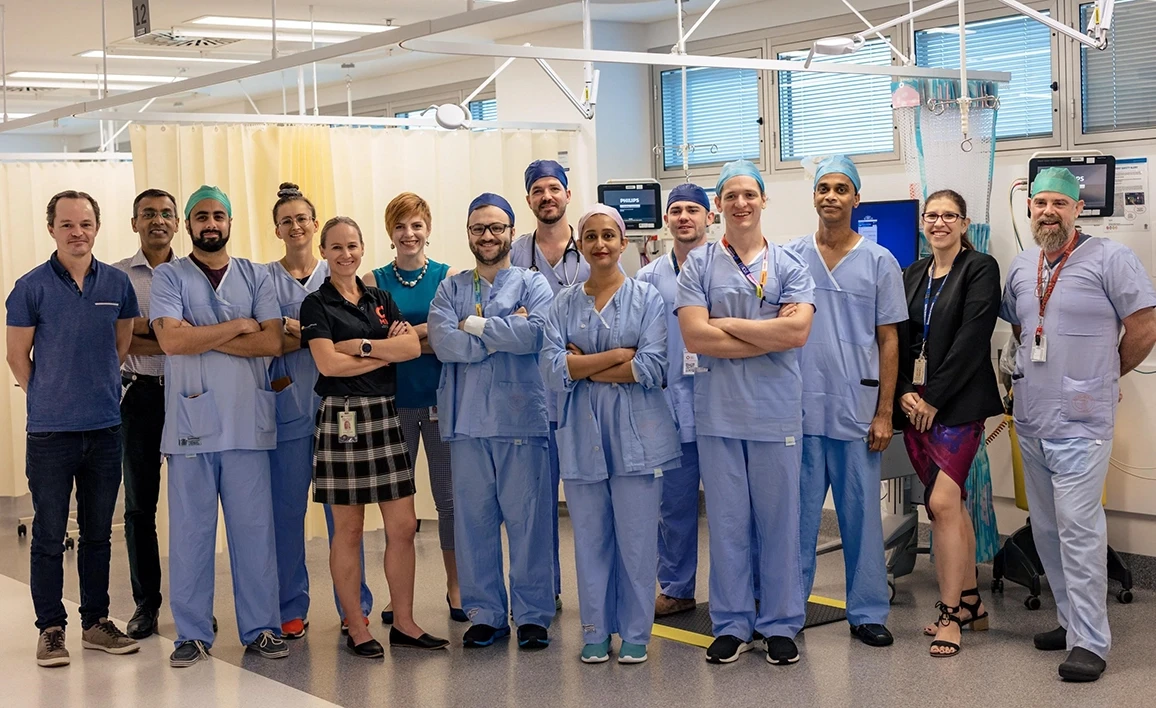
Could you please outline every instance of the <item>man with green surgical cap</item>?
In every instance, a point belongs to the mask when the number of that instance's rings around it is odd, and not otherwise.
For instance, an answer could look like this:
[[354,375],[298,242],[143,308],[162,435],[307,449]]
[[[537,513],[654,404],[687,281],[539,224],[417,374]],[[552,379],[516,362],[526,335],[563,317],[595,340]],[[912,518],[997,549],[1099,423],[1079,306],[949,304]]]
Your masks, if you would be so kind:
[[1107,572],[1106,518],[1100,502],[1111,451],[1120,378],[1143,361],[1156,343],[1156,292],[1137,256],[1129,248],[1108,239],[1088,236],[1074,227],[1083,207],[1078,179],[1066,168],[1045,168],[1032,183],[1029,206],[1035,247],[1016,256],[1007,275],[1001,311],[1019,342],[1014,374],[1015,420],[1021,448],[1034,542],[1056,601],[1059,627],[1034,636],[1036,649],[1070,652],[1059,668],[1061,678],[1071,681],[1095,681],[1104,672],[1111,639],[1106,610]]
[[185,207],[186,227],[192,240],[192,254],[158,266],[154,272],[149,312],[158,342],[165,354],[166,412],[161,451],[168,459],[170,530],[170,597],[178,637],[169,664],[184,668],[206,657],[213,642],[213,596],[218,499],[224,512],[239,633],[244,645],[267,658],[283,658],[289,651],[281,636],[268,449],[276,448],[276,395],[270,388],[268,373],[271,358],[281,352],[281,313],[268,269],[241,258],[230,258],[227,249],[232,222],[230,200],[219,188],[202,185],[188,200]]

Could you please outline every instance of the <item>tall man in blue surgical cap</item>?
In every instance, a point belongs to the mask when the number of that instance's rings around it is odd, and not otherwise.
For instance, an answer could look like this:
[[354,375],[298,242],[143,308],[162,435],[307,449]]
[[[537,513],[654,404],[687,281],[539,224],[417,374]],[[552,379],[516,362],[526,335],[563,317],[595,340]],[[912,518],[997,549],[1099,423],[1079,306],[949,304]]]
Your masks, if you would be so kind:
[[810,595],[815,575],[817,542],[825,497],[832,490],[843,548],[848,620],[852,636],[871,646],[889,646],[894,640],[885,625],[889,614],[889,596],[879,495],[882,453],[892,439],[892,413],[898,366],[898,323],[909,319],[901,269],[895,257],[885,248],[857,234],[851,221],[853,208],[859,204],[861,180],[854,163],[843,155],[820,161],[813,183],[813,204],[820,220],[816,232],[793,241],[786,248],[803,258],[814,281],[816,310],[809,339],[800,352],[803,387],[803,452],[800,492],[801,595],[804,600]]
[[1107,524],[1101,500],[1111,452],[1120,378],[1145,360],[1156,341],[1156,291],[1135,253],[1120,243],[1082,233],[1074,224],[1084,207],[1078,179],[1066,168],[1044,168],[1031,183],[1029,208],[1035,247],[1022,252],[1013,260],[1007,276],[1000,317],[1009,322],[1019,343],[1013,377],[1015,400],[1014,414],[1022,457],[1035,546],[1055,599],[1059,627],[1034,636],[1036,649],[1070,652],[1058,670],[1063,680],[1094,681],[1104,672],[1111,641],[1107,612]]

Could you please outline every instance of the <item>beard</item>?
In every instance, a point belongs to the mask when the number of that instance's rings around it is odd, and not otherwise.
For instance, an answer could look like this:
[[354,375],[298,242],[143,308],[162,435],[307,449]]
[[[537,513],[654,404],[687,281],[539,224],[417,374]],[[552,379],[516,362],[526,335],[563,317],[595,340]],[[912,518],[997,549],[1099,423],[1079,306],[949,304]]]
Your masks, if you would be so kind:
[[[1073,232],[1073,226],[1072,222],[1056,215],[1054,219],[1059,228],[1044,225],[1044,219],[1040,218],[1032,221],[1031,226],[1034,242],[1047,253],[1058,251],[1068,242]],[[1050,216],[1047,220],[1053,220]]]
[[480,246],[480,242],[476,244],[470,243],[470,250],[481,265],[491,266],[499,263],[507,257],[511,249],[511,241],[507,239],[501,239],[499,242],[499,249],[497,253],[494,257],[488,258],[482,255]]
[[535,208],[535,217],[542,223],[548,225],[552,225],[560,221],[565,217],[566,207],[555,202],[546,206],[554,206],[557,210],[557,214],[549,217],[542,216],[543,208],[541,204],[536,210]]
[[[209,253],[214,253],[220,251],[226,247],[230,235],[226,232],[217,232],[211,229],[207,229],[191,237],[193,246],[199,250]],[[204,233],[219,233],[219,238],[210,241],[204,237]]]
[[677,229],[671,230],[673,238],[680,243],[693,243],[705,236],[705,228],[701,231],[697,229],[697,228],[689,233],[684,233]]

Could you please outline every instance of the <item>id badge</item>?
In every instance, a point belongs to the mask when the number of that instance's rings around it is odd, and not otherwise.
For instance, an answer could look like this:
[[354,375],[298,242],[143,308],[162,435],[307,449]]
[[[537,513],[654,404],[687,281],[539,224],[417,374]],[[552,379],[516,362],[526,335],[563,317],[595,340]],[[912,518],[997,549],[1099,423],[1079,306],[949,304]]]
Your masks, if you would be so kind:
[[694,353],[684,350],[683,357],[683,376],[693,376],[696,372],[698,368],[698,355]]
[[915,360],[912,378],[913,384],[918,386],[925,385],[926,381],[926,367],[927,361],[925,357],[921,356]]
[[338,413],[338,429],[339,427],[338,440],[341,443],[354,443],[358,441],[356,425],[356,411],[343,411]]
[[1046,335],[1041,335],[1034,340],[1031,350],[1030,360],[1035,363],[1045,363],[1047,355],[1047,344]]
[[438,416],[437,405],[433,406],[430,406],[428,410],[429,414],[428,419],[432,422],[438,422]]

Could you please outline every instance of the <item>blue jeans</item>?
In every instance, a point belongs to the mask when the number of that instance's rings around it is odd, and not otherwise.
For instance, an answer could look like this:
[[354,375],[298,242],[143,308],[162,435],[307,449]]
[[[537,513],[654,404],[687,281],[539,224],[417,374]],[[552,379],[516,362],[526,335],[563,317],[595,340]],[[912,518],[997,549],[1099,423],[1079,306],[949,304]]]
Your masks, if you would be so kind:
[[34,508],[31,547],[31,591],[39,629],[67,626],[67,613],[63,604],[63,544],[66,533],[74,479],[76,484],[77,517],[80,533],[77,556],[81,603],[80,611],[83,628],[88,628],[109,614],[109,578],[111,525],[121,480],[121,429],[120,425],[109,428],[78,432],[29,433],[27,437],[26,470]]

